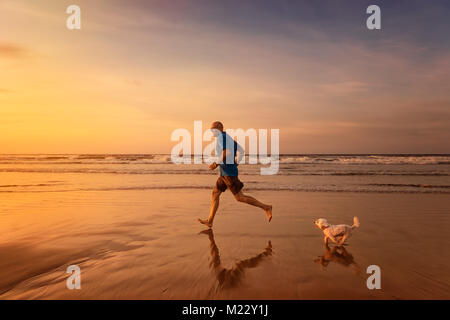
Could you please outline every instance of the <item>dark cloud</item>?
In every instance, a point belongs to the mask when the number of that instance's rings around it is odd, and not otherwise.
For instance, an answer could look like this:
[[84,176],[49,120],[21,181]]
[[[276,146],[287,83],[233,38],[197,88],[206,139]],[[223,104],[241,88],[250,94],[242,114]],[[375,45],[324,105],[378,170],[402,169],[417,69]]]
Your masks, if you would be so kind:
[[[450,48],[449,42],[445,41],[450,31],[450,25],[448,19],[450,4],[449,0],[399,0],[395,1],[385,0],[379,0],[375,3],[380,6],[382,19],[382,30],[378,32],[368,31],[365,22],[368,16],[366,10],[368,6],[374,4],[372,0],[348,0],[344,1],[324,0],[320,1],[300,0],[251,0],[247,1],[235,0],[220,1],[202,0],[128,0],[126,5],[147,13],[161,17],[181,25],[189,25],[193,24],[215,29],[223,29],[243,34],[268,35],[278,35],[295,41],[308,40],[308,30],[314,30],[315,37],[320,33],[335,41],[353,41],[357,40],[362,44],[373,47],[380,43],[391,42],[395,43],[402,42],[416,43],[429,49]],[[119,0],[111,1],[119,6],[123,6],[123,2]]]

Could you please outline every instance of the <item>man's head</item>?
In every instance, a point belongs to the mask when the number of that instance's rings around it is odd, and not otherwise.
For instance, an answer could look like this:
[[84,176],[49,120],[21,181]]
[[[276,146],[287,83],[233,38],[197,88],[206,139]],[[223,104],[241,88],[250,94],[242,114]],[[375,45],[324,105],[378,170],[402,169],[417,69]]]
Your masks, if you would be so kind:
[[223,125],[220,121],[216,121],[212,123],[210,128],[213,132],[214,136],[218,136],[220,132],[223,132]]

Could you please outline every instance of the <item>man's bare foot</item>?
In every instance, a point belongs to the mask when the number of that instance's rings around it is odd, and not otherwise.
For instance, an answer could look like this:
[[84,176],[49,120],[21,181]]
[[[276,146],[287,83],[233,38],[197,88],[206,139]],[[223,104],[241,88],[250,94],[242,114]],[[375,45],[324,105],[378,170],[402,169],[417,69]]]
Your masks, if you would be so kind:
[[272,218],[272,205],[269,205],[266,210],[265,209],[268,219],[269,223],[270,222]]
[[212,224],[210,223],[208,219],[204,220],[199,218],[198,221],[202,224],[206,225],[207,227],[212,228]]

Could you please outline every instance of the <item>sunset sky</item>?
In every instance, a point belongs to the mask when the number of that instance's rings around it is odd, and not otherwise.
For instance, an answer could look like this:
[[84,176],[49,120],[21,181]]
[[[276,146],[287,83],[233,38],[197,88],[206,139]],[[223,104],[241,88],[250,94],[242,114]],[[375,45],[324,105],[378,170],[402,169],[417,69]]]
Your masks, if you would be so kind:
[[[215,120],[222,120],[226,128],[280,128],[280,153],[450,153],[450,4],[449,0],[413,1],[251,1],[111,0],[105,1],[1,0],[0,7],[0,153],[168,153],[175,143],[170,141],[171,132],[179,127],[193,130],[193,120],[203,120],[205,126]],[[66,29],[66,7],[72,4],[81,6],[82,30]],[[366,6],[377,3],[381,8],[381,30],[366,29]]]

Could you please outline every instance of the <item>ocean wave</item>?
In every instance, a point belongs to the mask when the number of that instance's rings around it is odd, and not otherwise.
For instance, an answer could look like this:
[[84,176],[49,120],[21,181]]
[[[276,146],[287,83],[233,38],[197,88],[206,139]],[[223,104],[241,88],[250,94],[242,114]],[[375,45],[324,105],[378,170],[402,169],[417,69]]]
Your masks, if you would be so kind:
[[52,186],[59,185],[61,184],[49,183],[41,183],[37,184],[16,184],[4,185],[0,185],[0,188],[9,188],[26,187],[35,187]]
[[[312,164],[316,165],[320,164],[355,165],[450,165],[450,155],[302,155],[279,155],[280,164],[294,164],[305,165]],[[74,164],[87,163],[112,164],[171,164],[171,154],[78,154],[66,155],[62,155],[0,155],[0,163],[30,163],[50,163]],[[193,156],[186,156],[186,158],[193,158]],[[248,164],[248,154],[246,157]]]
[[[141,168],[133,169],[125,168],[121,169],[115,168],[78,168],[74,167],[68,168],[60,167],[38,168],[0,168],[0,172],[11,173],[74,173],[87,174],[142,175],[214,175],[218,174],[205,168],[199,169],[181,169],[177,170],[165,169],[149,169]],[[281,168],[277,175],[282,176],[418,176],[433,176],[437,177],[442,176],[450,176],[450,172],[446,171],[426,171],[422,172],[418,171],[380,171],[376,172],[354,171],[355,172],[349,171],[344,172],[338,171],[316,172],[312,171],[285,171]],[[240,170],[239,175],[250,176],[260,176],[260,170],[251,169],[247,171]]]
[[[246,186],[245,191],[271,191],[308,192],[322,192],[365,193],[420,193],[443,194],[449,194],[450,191],[442,190],[430,190],[434,188],[423,189],[385,189],[363,188],[343,188],[327,186],[304,187],[294,186],[281,186],[275,187],[271,186],[267,187],[261,186]],[[0,190],[0,193],[37,193],[60,192],[78,192],[101,191],[134,191],[157,190],[212,190],[212,185],[196,186],[184,186],[170,185],[168,186],[125,186],[111,187],[89,188],[80,188],[51,190]]]
[[284,157],[280,157],[280,163],[285,164],[330,164],[353,165],[446,165],[450,164],[450,156],[446,155],[438,156],[409,156],[405,155],[387,156],[368,155],[364,156],[338,156],[322,157],[316,156]]
[[449,188],[450,190],[450,185],[440,185],[420,184],[406,184],[384,183],[375,183],[371,184],[366,184],[371,186],[386,187],[404,187],[423,188],[445,188],[443,189]]

